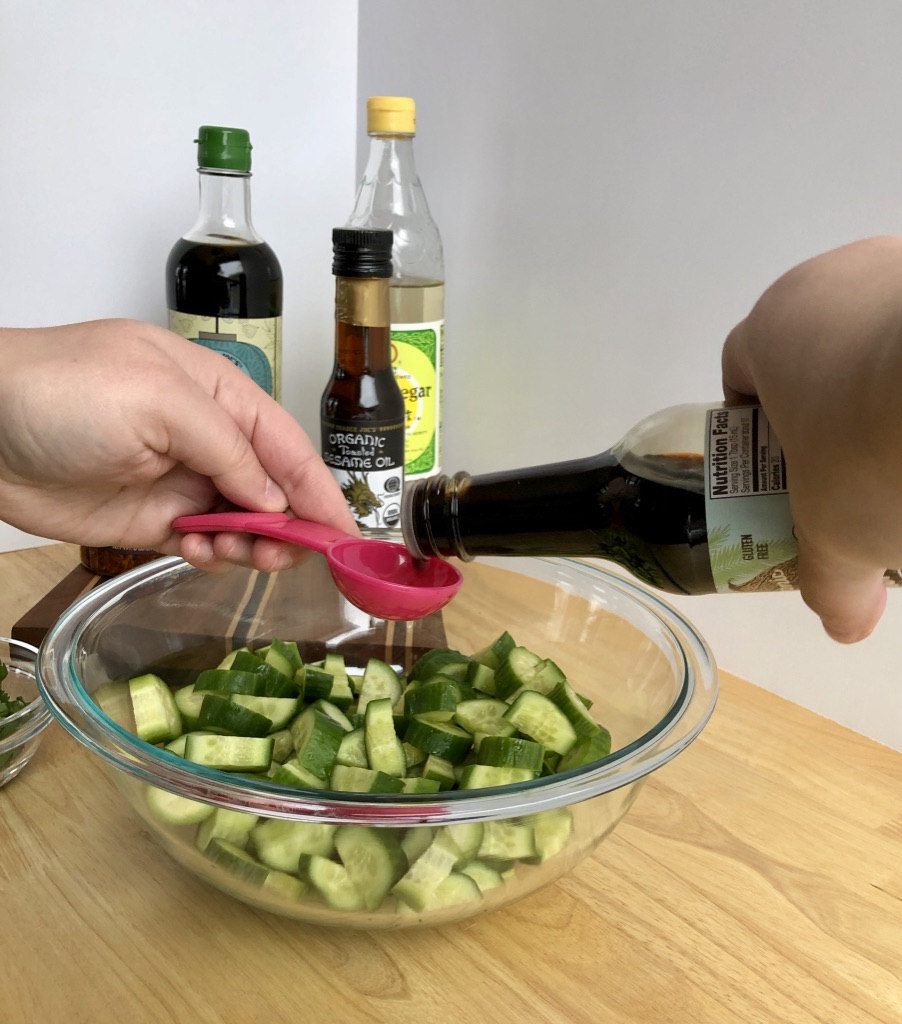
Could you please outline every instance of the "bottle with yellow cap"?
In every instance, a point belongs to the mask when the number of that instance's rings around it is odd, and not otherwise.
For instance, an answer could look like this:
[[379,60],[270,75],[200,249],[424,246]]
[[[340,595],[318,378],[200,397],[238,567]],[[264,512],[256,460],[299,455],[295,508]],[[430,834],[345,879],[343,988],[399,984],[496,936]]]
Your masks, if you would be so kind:
[[370,139],[369,155],[347,227],[392,230],[394,235],[390,289],[392,366],[405,401],[405,480],[437,475],[441,467],[441,453],[444,321],[444,267],[442,243],[438,228],[432,217],[415,165],[413,145],[416,129],[414,100],[408,97],[374,96],[367,100],[367,128]]

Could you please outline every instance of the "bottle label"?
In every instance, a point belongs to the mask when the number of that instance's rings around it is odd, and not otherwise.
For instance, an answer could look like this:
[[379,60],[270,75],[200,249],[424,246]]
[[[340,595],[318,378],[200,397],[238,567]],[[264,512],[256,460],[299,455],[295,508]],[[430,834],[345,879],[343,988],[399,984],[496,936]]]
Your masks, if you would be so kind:
[[282,317],[250,319],[204,316],[169,310],[169,329],[184,338],[220,353],[237,366],[278,401],[281,397],[281,371]]
[[404,454],[404,425],[397,422],[348,422],[322,419],[322,455],[337,481],[359,526],[377,528],[397,528],[400,523]]
[[788,498],[785,463],[782,448],[763,411],[758,406],[709,409],[707,417],[705,464],[705,497],[708,540],[713,578],[718,592],[794,590],[797,586],[797,546]]
[[393,325],[391,333],[392,355],[392,366],[405,402],[406,417],[405,434],[405,475],[407,479],[430,476],[439,472],[441,464],[441,412],[442,390],[443,320],[426,323]]

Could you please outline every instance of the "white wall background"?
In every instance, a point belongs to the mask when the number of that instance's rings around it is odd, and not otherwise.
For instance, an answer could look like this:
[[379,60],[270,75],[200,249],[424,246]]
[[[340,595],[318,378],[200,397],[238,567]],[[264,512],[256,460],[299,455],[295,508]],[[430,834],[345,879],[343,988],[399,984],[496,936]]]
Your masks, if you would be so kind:
[[[855,237],[902,229],[902,6],[892,0],[756,0],[555,0],[366,0],[264,0],[163,0],[127,11],[114,0],[7,0],[0,9],[0,192],[5,228],[0,323],[24,327],[119,315],[165,323],[162,270],[170,245],[193,221],[196,209],[194,132],[202,122],[247,126],[254,142],[254,220],[282,261],[285,277],[285,402],[315,436],[318,398],[333,358],[330,229],[348,214],[365,141],[360,120],[364,96],[378,92],[414,95],[419,107],[418,164],[445,241],[448,272],[447,467],[478,472],[583,455],[606,448],[638,417],[673,402],[718,399],[721,339],[772,278],[802,258]],[[896,594],[876,636],[850,649],[831,644],[794,594],[685,599],[676,603],[707,637],[721,666],[902,750],[902,689],[895,678],[896,640],[902,630],[902,594]],[[35,542],[0,525],[0,549]]]
[[[242,0],[156,0],[151,4],[125,6],[116,0],[6,0],[0,7],[0,203],[4,226],[3,270],[0,274],[0,324],[27,327],[115,316],[135,317],[166,326],[164,267],[171,244],[194,223],[197,212],[196,136],[201,123],[247,127],[254,145],[252,190],[254,225],[279,256],[285,278],[283,391],[286,406],[318,437],[318,398],[331,370],[334,332],[330,229],[345,220],[355,190],[357,0],[269,0],[255,5]],[[0,524],[0,550],[26,546],[35,540]]]
[[[893,0],[756,0],[632,0],[455,0],[370,0],[360,5],[359,109],[369,93],[413,95],[418,101],[417,165],[445,242],[447,270],[446,467],[478,472],[586,455],[607,448],[640,416],[671,403],[720,399],[719,352],[724,336],[774,277],[804,257],[863,235],[902,231],[902,6]],[[902,594],[895,594],[877,635],[847,649],[830,642],[796,595],[769,594],[685,599],[674,602],[705,634],[721,666],[902,750],[902,689],[895,670],[902,622]]]

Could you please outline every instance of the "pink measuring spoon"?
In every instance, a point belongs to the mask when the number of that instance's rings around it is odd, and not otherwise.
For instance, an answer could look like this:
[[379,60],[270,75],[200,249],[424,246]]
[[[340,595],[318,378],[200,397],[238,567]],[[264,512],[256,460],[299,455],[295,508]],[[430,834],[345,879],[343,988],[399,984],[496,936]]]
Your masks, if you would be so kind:
[[278,513],[235,511],[184,516],[173,520],[172,527],[180,532],[245,532],[269,537],[309,548],[324,554],[334,581],[340,592],[359,608],[379,618],[393,620],[411,620],[424,617],[444,607],[460,589],[463,581],[460,570],[438,557],[419,562],[402,544],[356,537],[332,527]]

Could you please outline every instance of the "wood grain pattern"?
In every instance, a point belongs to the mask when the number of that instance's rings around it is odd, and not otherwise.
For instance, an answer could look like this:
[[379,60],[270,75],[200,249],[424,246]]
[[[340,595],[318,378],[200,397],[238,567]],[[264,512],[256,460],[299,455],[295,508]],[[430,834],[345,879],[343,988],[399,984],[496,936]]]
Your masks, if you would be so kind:
[[[722,675],[722,697],[710,726],[691,748],[649,780],[624,822],[596,853],[561,881],[513,906],[470,922],[430,931],[357,933],[301,926],[224,898],[169,860],[119,799],[102,766],[54,723],[35,762],[0,794],[0,933],[6,964],[0,1002],[3,1024],[170,1024],[303,1024],[314,1021],[461,1024],[506,1020],[561,1024],[835,1024],[899,1024],[902,1011],[902,757],[732,676]],[[76,564],[76,550],[60,546],[0,555],[5,585],[0,600],[0,621],[9,624]]]

